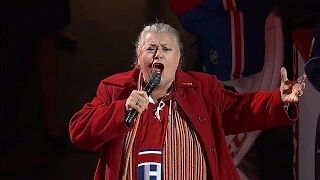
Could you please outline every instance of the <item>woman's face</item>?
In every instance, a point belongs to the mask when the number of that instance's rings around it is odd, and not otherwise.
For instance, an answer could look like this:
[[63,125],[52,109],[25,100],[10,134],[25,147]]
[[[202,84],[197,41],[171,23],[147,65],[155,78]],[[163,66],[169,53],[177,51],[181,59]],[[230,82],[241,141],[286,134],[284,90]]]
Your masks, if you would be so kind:
[[142,45],[138,52],[138,65],[139,65],[145,81],[146,82],[148,81],[149,77],[153,71],[153,69],[161,71],[161,83],[157,86],[166,86],[172,83],[175,77],[176,70],[179,65],[180,52],[174,40],[173,36],[169,33],[147,33],[142,41]]

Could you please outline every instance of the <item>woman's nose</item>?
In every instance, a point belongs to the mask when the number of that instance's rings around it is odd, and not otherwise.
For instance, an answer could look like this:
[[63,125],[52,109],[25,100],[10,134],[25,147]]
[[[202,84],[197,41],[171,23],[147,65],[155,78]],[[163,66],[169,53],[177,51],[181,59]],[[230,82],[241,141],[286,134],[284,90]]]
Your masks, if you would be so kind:
[[162,49],[160,48],[158,48],[155,53],[154,58],[157,59],[161,59],[163,56]]

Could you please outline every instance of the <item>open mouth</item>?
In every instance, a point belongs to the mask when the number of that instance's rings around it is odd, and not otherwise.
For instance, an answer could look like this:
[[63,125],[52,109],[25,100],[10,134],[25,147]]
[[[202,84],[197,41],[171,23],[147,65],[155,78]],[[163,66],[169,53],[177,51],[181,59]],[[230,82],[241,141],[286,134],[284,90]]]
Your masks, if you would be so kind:
[[160,63],[153,63],[152,66],[153,70],[151,71],[155,72],[159,72],[162,73],[164,68],[164,65]]

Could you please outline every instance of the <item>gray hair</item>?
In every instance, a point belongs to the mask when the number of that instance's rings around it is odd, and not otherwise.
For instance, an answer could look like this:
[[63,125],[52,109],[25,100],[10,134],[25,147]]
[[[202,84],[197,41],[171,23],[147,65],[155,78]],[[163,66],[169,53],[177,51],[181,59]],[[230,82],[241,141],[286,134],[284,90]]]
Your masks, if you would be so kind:
[[135,44],[136,49],[135,50],[136,57],[134,60],[134,66],[138,65],[137,64],[137,61],[138,53],[140,50],[144,40],[145,35],[148,33],[170,33],[173,37],[175,44],[178,48],[180,53],[180,56],[179,63],[181,67],[183,64],[184,59],[183,58],[183,45],[180,39],[179,33],[176,29],[169,25],[164,23],[154,23],[144,27],[142,31],[139,34],[137,40]]

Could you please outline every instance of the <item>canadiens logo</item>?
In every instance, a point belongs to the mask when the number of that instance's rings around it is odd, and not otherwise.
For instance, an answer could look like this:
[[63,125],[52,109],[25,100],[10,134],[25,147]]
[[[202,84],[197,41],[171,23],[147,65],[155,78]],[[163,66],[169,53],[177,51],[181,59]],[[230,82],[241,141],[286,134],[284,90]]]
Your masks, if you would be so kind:
[[218,62],[218,55],[217,51],[216,51],[212,49],[210,49],[210,60],[212,63],[213,64],[217,64]]
[[161,180],[161,160],[162,150],[160,149],[147,149],[149,150],[144,150],[139,152],[138,165],[138,180]]

